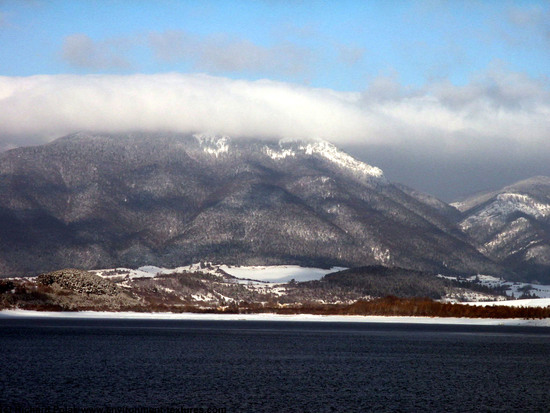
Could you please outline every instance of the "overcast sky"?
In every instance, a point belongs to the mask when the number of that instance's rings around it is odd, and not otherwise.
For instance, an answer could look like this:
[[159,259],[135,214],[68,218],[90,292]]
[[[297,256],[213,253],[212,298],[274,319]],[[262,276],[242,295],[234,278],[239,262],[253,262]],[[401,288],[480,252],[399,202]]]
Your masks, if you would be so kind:
[[466,193],[499,187],[533,175],[550,175],[550,1],[345,1],[331,2],[309,1],[80,1],[0,0],[0,150],[31,144],[39,144],[78,130],[123,131],[133,130],[207,132],[255,138],[322,138],[341,146],[362,160],[382,168],[388,178],[433,194],[448,201]]

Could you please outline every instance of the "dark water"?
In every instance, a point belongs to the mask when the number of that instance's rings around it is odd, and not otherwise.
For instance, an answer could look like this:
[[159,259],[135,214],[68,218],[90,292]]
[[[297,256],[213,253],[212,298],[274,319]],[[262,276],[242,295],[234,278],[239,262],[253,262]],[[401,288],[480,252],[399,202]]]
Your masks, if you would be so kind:
[[254,411],[280,412],[299,411],[523,411],[550,411],[550,330],[542,328],[453,326],[390,324],[267,322],[239,321],[28,319],[0,319],[0,406],[47,406],[60,408],[77,406],[140,407],[225,408],[227,412]]

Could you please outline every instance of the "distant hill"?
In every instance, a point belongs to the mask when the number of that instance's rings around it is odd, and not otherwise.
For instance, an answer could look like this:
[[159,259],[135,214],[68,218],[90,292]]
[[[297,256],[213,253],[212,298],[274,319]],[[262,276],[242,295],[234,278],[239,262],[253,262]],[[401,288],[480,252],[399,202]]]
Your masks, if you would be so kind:
[[550,177],[538,176],[505,187],[500,190],[477,195],[454,204],[462,213],[460,225],[464,232],[475,240],[480,251],[495,260],[514,270],[521,279],[532,280],[536,279],[550,284]]

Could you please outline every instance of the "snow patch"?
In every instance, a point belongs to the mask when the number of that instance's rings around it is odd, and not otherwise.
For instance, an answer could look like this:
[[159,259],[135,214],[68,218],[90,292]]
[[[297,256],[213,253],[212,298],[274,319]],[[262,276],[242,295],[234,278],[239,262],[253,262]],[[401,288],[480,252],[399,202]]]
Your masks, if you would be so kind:
[[296,156],[296,152],[294,150],[290,149],[281,149],[280,151],[276,151],[267,146],[263,147],[265,153],[271,158],[275,160],[286,159],[284,158],[290,157],[294,157]]
[[208,294],[192,294],[191,297],[196,301],[209,302],[218,300],[218,297],[210,293],[206,293]]
[[391,258],[390,250],[386,248],[382,248],[378,246],[374,246],[370,248],[373,255],[373,258],[378,262],[382,264],[386,264],[390,262]]
[[305,281],[319,280],[326,274],[346,269],[338,266],[328,269],[302,267],[293,265],[273,266],[251,266],[233,267],[222,264],[219,268],[225,272],[233,276],[241,279],[252,280],[267,282],[283,283],[291,281],[293,279],[298,282]]
[[215,156],[216,158],[220,155],[224,153],[228,153],[229,149],[229,143],[230,137],[226,136],[219,137],[214,135],[200,134],[196,134],[192,136],[198,141],[204,152]]
[[537,298],[533,299],[529,299],[509,300],[502,301],[482,302],[471,302],[463,303],[468,305],[485,306],[497,306],[520,307],[546,307],[550,306],[550,298]]
[[154,278],[161,269],[157,267],[151,266],[146,266],[136,269],[122,268],[106,269],[90,270],[89,272],[93,273],[104,278],[117,278],[122,277],[131,279],[138,278]]

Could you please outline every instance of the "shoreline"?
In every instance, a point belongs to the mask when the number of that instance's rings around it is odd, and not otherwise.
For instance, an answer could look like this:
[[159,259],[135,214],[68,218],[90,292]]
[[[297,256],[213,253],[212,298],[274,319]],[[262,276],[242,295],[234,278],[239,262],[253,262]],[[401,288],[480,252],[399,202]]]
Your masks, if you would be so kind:
[[88,311],[66,312],[61,312],[26,310],[0,310],[0,319],[47,318],[82,319],[127,319],[158,320],[235,321],[280,321],[303,322],[344,322],[367,323],[392,323],[458,325],[487,325],[520,326],[550,327],[550,318],[542,319],[521,319],[515,318],[507,319],[485,318],[428,317],[393,316],[330,315],[298,314],[287,315],[270,313],[246,314],[179,313],[157,313]]

